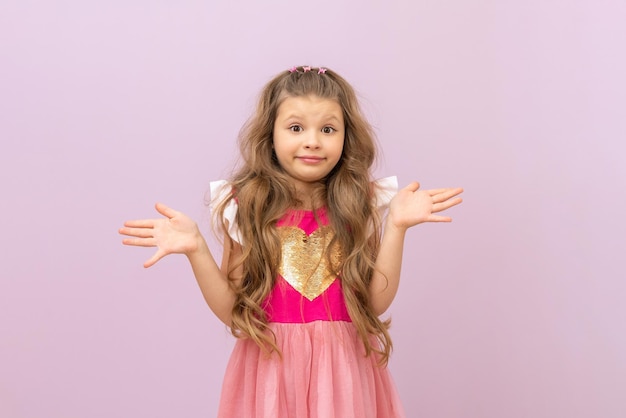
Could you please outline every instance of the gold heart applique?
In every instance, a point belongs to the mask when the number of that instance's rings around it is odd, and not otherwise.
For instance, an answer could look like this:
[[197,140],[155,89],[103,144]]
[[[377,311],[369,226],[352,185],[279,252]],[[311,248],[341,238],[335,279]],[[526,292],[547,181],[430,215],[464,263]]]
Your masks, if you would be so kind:
[[278,271],[287,282],[301,294],[311,301],[323,293],[336,279],[337,274],[328,263],[327,251],[330,251],[331,262],[335,267],[339,266],[341,254],[336,244],[332,249],[327,247],[334,235],[331,226],[320,227],[309,236],[302,229],[292,226],[278,227],[278,229],[282,244],[282,258]]

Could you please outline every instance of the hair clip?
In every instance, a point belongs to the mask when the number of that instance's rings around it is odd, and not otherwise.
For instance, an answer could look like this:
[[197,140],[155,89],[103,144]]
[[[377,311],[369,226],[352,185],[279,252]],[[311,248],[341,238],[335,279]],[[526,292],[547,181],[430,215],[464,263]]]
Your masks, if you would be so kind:
[[[313,67],[309,66],[303,66],[302,68],[302,72],[306,73],[307,72],[311,72]],[[296,65],[287,70],[291,73],[297,72],[301,72]],[[325,74],[327,70],[326,68],[320,67],[319,66],[317,73],[318,74]]]

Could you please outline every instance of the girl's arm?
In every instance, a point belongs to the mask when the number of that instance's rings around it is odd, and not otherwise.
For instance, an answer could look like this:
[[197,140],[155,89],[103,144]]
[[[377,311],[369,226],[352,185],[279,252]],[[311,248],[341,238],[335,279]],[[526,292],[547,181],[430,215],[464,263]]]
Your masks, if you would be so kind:
[[175,253],[185,254],[190,262],[193,271],[207,304],[219,319],[227,325],[231,326],[231,312],[235,299],[235,295],[228,281],[227,270],[230,264],[237,254],[237,250],[230,239],[225,238],[224,254],[221,269],[217,264],[195,222],[189,217],[162,204],[156,204],[156,210],[166,218],[129,221],[125,222],[124,227],[119,230],[120,234],[132,237],[123,239],[123,244],[133,246],[157,247],[155,254],[144,263],[144,267],[148,268],[167,255]]
[[381,244],[377,258],[374,272],[370,286],[370,298],[372,307],[376,315],[382,315],[391,304],[397,292],[399,283],[405,234],[408,228],[424,222],[450,222],[452,218],[435,214],[463,202],[461,198],[457,196],[464,191],[460,188],[448,188],[419,191],[419,183],[413,182],[396,194],[390,203],[388,215],[385,222]]
[[205,240],[200,235],[201,241],[196,251],[191,252],[187,254],[189,260],[193,271],[204,298],[207,304],[218,318],[225,324],[230,327],[232,310],[235,300],[235,294],[228,280],[228,270],[237,253],[241,254],[241,249],[237,244],[233,245],[233,242],[226,235],[224,239],[224,249],[221,268],[219,268],[209,250]]

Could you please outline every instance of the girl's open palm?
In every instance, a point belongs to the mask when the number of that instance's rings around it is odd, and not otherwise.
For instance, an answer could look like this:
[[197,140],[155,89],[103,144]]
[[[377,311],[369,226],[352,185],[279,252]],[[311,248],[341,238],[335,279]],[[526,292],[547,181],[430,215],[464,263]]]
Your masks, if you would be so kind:
[[119,233],[131,237],[123,239],[123,244],[132,246],[153,247],[157,247],[156,253],[148,260],[144,263],[144,267],[149,267],[168,254],[176,253],[187,254],[197,248],[198,244],[199,231],[196,223],[190,218],[184,214],[176,211],[162,204],[158,203],[155,208],[165,218],[154,219],[134,220],[125,222],[123,228],[120,228]]
[[390,202],[389,220],[395,227],[402,228],[407,228],[425,222],[450,222],[451,218],[447,216],[438,215],[438,213],[461,203],[462,199],[458,195],[463,192],[463,188],[446,188],[426,190],[419,190],[419,183],[414,182],[399,191]]

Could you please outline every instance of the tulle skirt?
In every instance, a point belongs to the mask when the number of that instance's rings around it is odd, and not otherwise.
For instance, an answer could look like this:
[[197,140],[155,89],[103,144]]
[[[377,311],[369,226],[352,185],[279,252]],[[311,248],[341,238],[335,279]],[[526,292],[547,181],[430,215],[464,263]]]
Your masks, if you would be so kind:
[[389,418],[405,417],[396,389],[387,368],[376,364],[376,355],[364,356],[364,348],[352,323],[340,321],[316,321],[302,324],[276,323],[271,324],[282,353],[282,359],[275,353],[268,355],[249,339],[242,339],[237,341],[226,370],[219,410],[219,418]]

